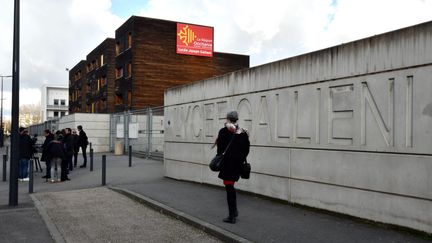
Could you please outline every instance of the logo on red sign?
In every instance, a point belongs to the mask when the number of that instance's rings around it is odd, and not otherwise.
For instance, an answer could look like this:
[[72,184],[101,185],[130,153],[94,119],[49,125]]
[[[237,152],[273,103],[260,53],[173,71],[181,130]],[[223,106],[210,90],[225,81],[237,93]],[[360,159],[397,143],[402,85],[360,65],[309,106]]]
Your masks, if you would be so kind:
[[193,25],[177,23],[177,53],[182,54],[198,56],[202,56],[213,57],[213,28],[209,27]]

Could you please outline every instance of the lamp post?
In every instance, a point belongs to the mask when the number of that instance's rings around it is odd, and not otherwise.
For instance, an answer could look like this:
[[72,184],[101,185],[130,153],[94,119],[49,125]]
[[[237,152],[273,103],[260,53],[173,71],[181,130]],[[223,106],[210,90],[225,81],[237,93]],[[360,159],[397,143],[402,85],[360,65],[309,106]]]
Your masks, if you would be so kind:
[[10,170],[9,199],[9,206],[18,206],[18,174],[19,152],[19,136],[18,132],[19,114],[19,70],[20,64],[19,59],[20,47],[19,49],[20,37],[20,0],[14,0],[14,17],[13,50],[12,73],[13,76],[12,81],[12,101],[11,124],[11,147]]
[[4,134],[3,117],[3,79],[5,78],[9,78],[13,76],[9,75],[0,75],[1,79],[1,87],[0,110],[0,129],[1,127],[0,136],[0,148],[4,146]]

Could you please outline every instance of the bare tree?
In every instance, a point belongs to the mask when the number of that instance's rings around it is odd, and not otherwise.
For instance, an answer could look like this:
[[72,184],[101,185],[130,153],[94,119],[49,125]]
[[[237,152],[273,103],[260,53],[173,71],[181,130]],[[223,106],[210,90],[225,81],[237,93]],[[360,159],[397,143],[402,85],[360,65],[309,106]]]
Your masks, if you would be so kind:
[[37,104],[30,104],[22,105],[20,106],[19,125],[22,126],[27,127],[34,124],[37,124],[41,122],[41,117],[40,113],[41,107],[39,103]]
[[4,132],[6,134],[10,134],[11,130],[11,121],[9,120],[3,120],[3,124],[4,128],[3,126]]

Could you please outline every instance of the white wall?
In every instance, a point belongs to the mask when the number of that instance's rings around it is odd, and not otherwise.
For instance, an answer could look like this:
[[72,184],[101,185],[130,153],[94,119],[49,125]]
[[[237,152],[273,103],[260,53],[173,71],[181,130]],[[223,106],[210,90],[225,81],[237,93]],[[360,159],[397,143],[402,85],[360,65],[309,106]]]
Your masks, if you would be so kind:
[[311,53],[179,87],[165,91],[165,140],[164,159],[166,176],[178,179],[221,185],[216,173],[209,171],[208,163],[215,153],[210,147],[216,138],[217,132],[223,125],[225,115],[230,110],[237,110],[240,116],[239,125],[250,130],[251,152],[248,158],[252,165],[252,174],[250,180],[240,180],[238,187],[244,190],[305,205],[338,212],[382,222],[404,226],[432,233],[432,43],[432,22],[404,29]]
[[88,137],[90,143],[92,143],[92,147],[95,153],[98,152],[109,152],[109,132],[110,114],[99,114],[79,113],[75,113],[70,115],[63,117],[59,120],[59,129],[70,128],[77,129],[78,124],[82,126]]

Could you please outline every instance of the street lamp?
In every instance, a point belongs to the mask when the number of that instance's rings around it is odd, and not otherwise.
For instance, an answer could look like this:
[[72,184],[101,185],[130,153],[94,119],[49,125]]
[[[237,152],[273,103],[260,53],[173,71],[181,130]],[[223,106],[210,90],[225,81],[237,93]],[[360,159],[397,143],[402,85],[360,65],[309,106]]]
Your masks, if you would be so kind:
[[1,79],[1,87],[0,110],[0,130],[1,128],[0,135],[0,148],[4,146],[4,134],[3,117],[3,79],[6,78],[10,78],[13,76],[11,75],[0,75]]

